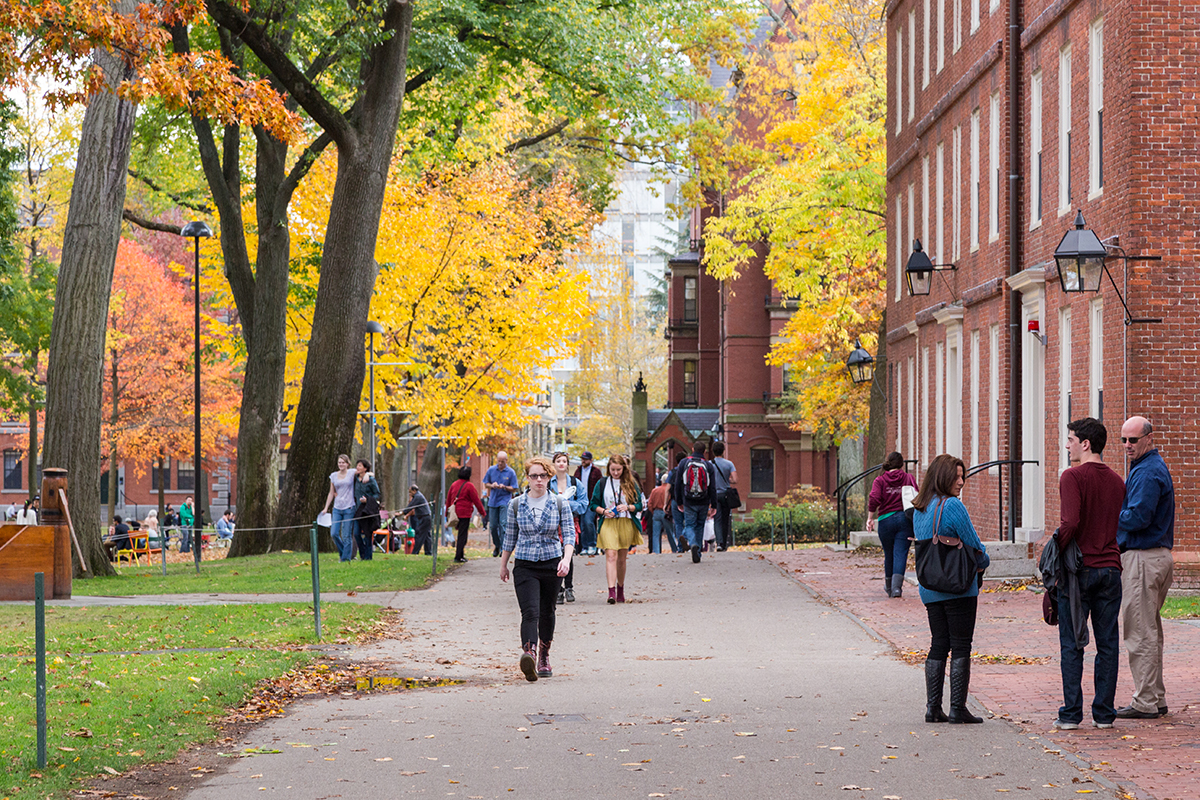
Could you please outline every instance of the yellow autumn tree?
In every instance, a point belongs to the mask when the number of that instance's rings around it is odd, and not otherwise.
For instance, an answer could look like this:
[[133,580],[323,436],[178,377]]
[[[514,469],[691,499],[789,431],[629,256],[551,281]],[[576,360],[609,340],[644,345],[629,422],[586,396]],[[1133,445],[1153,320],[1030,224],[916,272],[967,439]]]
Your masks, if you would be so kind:
[[707,269],[719,278],[733,278],[750,264],[758,248],[766,243],[765,271],[784,296],[794,299],[797,309],[767,361],[790,368],[797,427],[812,429],[836,441],[862,432],[868,418],[869,389],[850,388],[843,363],[857,337],[868,350],[874,350],[885,302],[886,278],[885,176],[886,44],[880,0],[815,0],[805,8],[795,27],[784,26],[744,68],[737,102],[744,108],[737,136],[760,142],[722,215],[711,219],[704,230]]

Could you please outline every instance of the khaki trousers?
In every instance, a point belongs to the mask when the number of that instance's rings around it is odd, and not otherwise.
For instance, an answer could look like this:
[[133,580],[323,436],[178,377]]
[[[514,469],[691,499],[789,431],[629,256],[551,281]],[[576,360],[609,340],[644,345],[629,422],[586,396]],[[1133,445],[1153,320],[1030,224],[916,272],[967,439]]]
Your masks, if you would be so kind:
[[1125,648],[1134,685],[1133,708],[1145,712],[1156,712],[1158,708],[1167,705],[1163,680],[1163,632],[1160,611],[1173,581],[1173,558],[1170,548],[1156,548],[1145,550],[1127,550],[1122,555],[1122,601],[1120,620]]

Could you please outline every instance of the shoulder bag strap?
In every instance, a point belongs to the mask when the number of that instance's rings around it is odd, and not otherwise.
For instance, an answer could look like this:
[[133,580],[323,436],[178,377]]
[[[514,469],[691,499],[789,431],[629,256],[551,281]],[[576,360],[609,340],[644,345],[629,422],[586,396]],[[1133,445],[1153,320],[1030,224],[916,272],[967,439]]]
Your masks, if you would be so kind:
[[940,520],[946,499],[943,499],[939,501],[938,505],[935,511],[935,516],[933,528],[933,538],[935,539],[939,536],[938,531]]

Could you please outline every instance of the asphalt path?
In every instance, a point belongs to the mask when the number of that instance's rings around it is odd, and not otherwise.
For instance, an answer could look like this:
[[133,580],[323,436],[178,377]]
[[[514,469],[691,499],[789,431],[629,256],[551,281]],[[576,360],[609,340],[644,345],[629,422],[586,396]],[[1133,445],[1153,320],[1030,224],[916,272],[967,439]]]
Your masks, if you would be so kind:
[[897,660],[892,649],[852,616],[822,603],[807,588],[753,553],[722,553],[695,566],[687,556],[632,555],[624,605],[607,606],[602,559],[581,559],[576,568],[577,603],[560,606],[552,657],[555,676],[529,684],[518,671],[519,612],[511,584],[500,583],[498,559],[474,560],[429,589],[405,593],[391,604],[402,609],[406,636],[360,649],[354,657],[392,662],[385,675],[461,680],[461,685],[401,691],[380,691],[297,703],[286,716],[256,728],[230,749],[280,752],[223,761],[179,790],[191,800],[233,800],[274,795],[307,798],[441,797],[724,798],[788,796],[806,798],[983,798],[1001,793],[1035,799],[1116,796],[1069,755],[997,718],[972,726],[926,725],[922,670]]

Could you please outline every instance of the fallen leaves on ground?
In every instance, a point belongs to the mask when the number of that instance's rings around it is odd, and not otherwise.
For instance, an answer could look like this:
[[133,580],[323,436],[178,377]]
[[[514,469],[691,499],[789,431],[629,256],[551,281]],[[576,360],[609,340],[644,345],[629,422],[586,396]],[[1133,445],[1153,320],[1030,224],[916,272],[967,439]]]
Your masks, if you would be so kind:
[[[982,664],[1021,665],[1033,665],[1047,663],[1051,660],[1049,656],[1025,656],[1018,654],[996,654],[972,653],[971,658],[973,663]],[[928,650],[898,650],[898,657],[906,663],[916,665],[924,663],[928,654]]]

